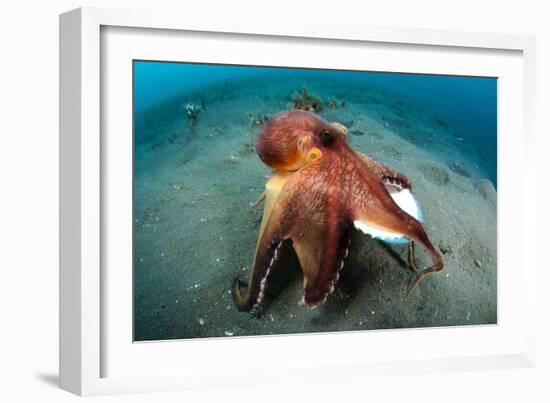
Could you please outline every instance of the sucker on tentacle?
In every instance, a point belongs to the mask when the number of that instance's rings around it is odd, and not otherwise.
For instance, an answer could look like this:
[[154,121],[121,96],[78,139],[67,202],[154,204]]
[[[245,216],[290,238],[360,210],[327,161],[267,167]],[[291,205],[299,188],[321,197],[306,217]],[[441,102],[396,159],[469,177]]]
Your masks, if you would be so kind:
[[339,267],[336,272],[334,279],[330,281],[329,289],[328,291],[324,296],[319,304],[312,306],[312,308],[315,308],[324,303],[328,297],[330,295],[334,292],[335,286],[340,277],[339,272],[343,269],[344,265],[344,260],[343,258],[340,262]]
[[382,180],[385,185],[390,185],[398,188],[398,190],[402,190],[406,188],[405,184],[401,181],[398,179],[393,177],[389,177],[385,176]]
[[349,254],[349,250],[350,236],[346,234],[345,239],[346,239],[343,243],[346,245],[340,250],[344,251],[340,253],[339,263],[337,264],[337,268],[333,279],[330,284],[329,292],[324,296],[323,303],[328,296],[334,292],[334,288],[340,277],[340,273],[343,269],[345,264],[345,260]]
[[[247,298],[242,298],[240,290],[240,286],[242,282],[238,273],[233,280],[232,289],[232,293],[233,299],[240,311],[250,311],[253,313],[257,313],[260,307],[260,305],[265,295],[265,290],[267,283],[267,279],[272,268],[278,257],[278,251],[282,244],[282,240],[273,244],[272,253],[268,266],[265,268],[265,272],[260,279],[254,277],[257,272],[253,270],[250,276],[248,287]],[[254,284],[258,281],[258,285]],[[255,290],[258,286],[260,287],[256,290]]]

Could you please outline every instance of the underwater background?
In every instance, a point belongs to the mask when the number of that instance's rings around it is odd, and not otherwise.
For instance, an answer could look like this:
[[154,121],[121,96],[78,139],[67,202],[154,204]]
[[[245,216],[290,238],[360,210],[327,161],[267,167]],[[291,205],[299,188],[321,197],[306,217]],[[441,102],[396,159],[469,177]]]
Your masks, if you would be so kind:
[[[134,61],[134,339],[138,341],[206,337],[484,324],[497,322],[497,191],[497,78],[493,78],[218,65],[141,61]],[[407,301],[403,300],[404,290],[414,274],[406,263],[406,245],[388,245],[354,230],[349,254],[335,291],[320,308],[311,311],[297,304],[303,295],[301,271],[291,245],[285,245],[269,279],[264,313],[259,319],[236,310],[229,290],[238,265],[242,268],[241,277],[249,275],[264,207],[250,208],[263,190],[270,171],[255,154],[255,136],[265,118],[296,106],[295,97],[304,98],[304,91],[315,103],[319,115],[329,122],[337,121],[348,127],[350,146],[409,176],[423,211],[425,229],[444,257],[445,270],[423,281]],[[418,248],[419,266],[429,265],[429,258]]]

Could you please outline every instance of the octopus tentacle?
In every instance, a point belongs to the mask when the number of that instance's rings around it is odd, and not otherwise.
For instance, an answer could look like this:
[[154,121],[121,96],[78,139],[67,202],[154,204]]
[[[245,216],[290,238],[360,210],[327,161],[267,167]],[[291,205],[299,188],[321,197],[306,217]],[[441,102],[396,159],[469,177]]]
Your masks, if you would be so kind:
[[[420,222],[399,207],[391,197],[380,179],[380,170],[374,172],[370,170],[356,170],[356,176],[354,180],[355,194],[357,195],[355,200],[354,219],[355,224],[368,223],[369,226],[381,229],[396,234],[404,236],[421,245],[426,249],[432,260],[432,265],[417,274],[408,287],[405,295],[406,299],[420,282],[429,274],[438,272],[443,269],[443,261],[441,255],[432,244],[425,230]],[[349,149],[347,160],[346,164],[353,164],[353,151]],[[413,244],[411,242],[409,251],[414,254]],[[364,163],[365,159],[359,156],[359,160]]]
[[275,205],[263,230],[261,230],[252,274],[250,279],[246,298],[241,296],[238,280],[234,280],[233,297],[241,311],[256,311],[264,296],[266,279],[277,257],[277,249],[283,239],[291,239],[304,274],[304,302],[313,307],[323,302],[333,290],[348,251],[349,239],[348,232],[352,222],[337,193],[330,196],[325,163],[312,163],[287,178],[278,195]]
[[278,203],[281,191],[285,184],[287,175],[279,172],[275,172],[267,183],[266,188],[258,200],[258,203],[264,200],[264,212],[262,221],[251,275],[248,283],[248,287],[246,297],[241,296],[240,286],[241,282],[238,275],[234,279],[232,286],[232,296],[239,310],[257,312],[265,294],[265,290],[268,276],[278,258],[278,251],[283,241],[286,237],[286,233],[291,226],[293,221],[286,217],[291,211],[282,208],[285,205]]
[[414,272],[418,272],[417,266],[417,262],[415,250],[415,246],[414,241],[409,241],[408,244],[408,259],[409,265]]
[[421,226],[423,232],[418,234],[422,237],[420,242],[428,251],[431,257],[432,261],[432,265],[426,268],[415,276],[409,284],[405,294],[405,299],[407,299],[417,286],[427,275],[432,274],[439,272],[443,270],[443,261],[442,257],[435,247],[431,243],[425,232]]
[[336,284],[340,277],[340,273],[344,266],[344,262],[348,255],[349,251],[349,230],[344,235],[340,237],[340,242],[333,259],[325,262],[322,266],[315,268],[315,277],[305,272],[304,278],[305,286],[305,290],[303,302],[313,309],[324,303],[329,295],[333,293]]
[[[441,271],[443,268],[443,261],[441,255],[432,244],[425,230],[420,222],[401,209],[391,198],[385,189],[383,191],[369,183],[370,187],[364,192],[370,192],[363,204],[359,204],[354,220],[359,223],[366,222],[370,226],[382,229],[389,232],[404,236],[421,245],[426,249],[432,260],[432,265],[417,274],[410,284],[405,295],[406,299],[424,277],[429,274]],[[414,253],[411,243],[410,252]]]
[[339,190],[342,184],[338,183],[339,175],[334,175],[331,168],[337,160],[335,155],[327,154],[315,163],[311,163],[292,176],[285,187],[284,192],[292,195],[286,208],[293,209],[299,208],[293,231],[289,234],[301,265],[304,276],[304,301],[311,309],[322,303],[333,291],[348,252],[349,238],[349,230],[352,224],[352,220],[348,213],[347,202]]
[[232,286],[232,296],[240,311],[246,311],[257,312],[264,297],[268,277],[278,257],[278,252],[283,240],[279,241],[273,241],[256,259],[252,274],[249,279],[246,297],[242,297],[240,289],[241,281],[238,274],[234,279]]
[[412,189],[412,183],[405,175],[398,172],[384,165],[364,154],[360,152],[356,152],[356,153],[362,161],[367,169],[371,172],[375,174],[384,184],[396,186],[399,190],[408,189]]

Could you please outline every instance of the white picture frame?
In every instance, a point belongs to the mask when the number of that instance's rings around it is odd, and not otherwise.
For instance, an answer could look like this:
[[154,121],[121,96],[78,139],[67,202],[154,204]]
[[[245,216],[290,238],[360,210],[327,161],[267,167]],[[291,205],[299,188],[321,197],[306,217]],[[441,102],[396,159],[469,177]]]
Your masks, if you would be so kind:
[[[510,326],[471,328],[438,329],[425,332],[438,332],[446,337],[468,340],[469,336],[489,340],[496,337],[504,341],[490,352],[481,342],[477,349],[467,344],[462,351],[449,349],[447,353],[443,346],[432,354],[402,356],[399,351],[390,355],[388,346],[384,347],[384,338],[435,338],[437,333],[417,333],[411,329],[389,334],[381,331],[323,335],[322,343],[373,344],[386,356],[370,358],[341,351],[341,358],[316,362],[308,346],[319,342],[319,335],[222,339],[193,344],[192,350],[178,351],[184,344],[162,342],[154,352],[135,351],[128,336],[119,337],[128,349],[113,343],[104,326],[110,326],[111,306],[105,302],[107,293],[101,268],[105,259],[102,232],[102,206],[107,178],[105,144],[103,140],[102,95],[110,91],[102,80],[102,31],[109,27],[214,33],[254,38],[254,42],[290,40],[307,44],[310,40],[331,41],[333,47],[345,43],[378,43],[381,46],[420,46],[423,49],[468,49],[480,54],[493,51],[515,51],[521,62],[519,132],[508,134],[499,153],[499,164],[508,159],[508,152],[519,147],[523,166],[534,166],[534,136],[535,43],[532,36],[384,28],[300,20],[300,23],[281,25],[267,20],[204,19],[170,12],[81,8],[60,16],[60,387],[82,396],[192,388],[278,381],[290,382],[299,374],[301,379],[324,379],[327,368],[340,377],[386,373],[387,374],[526,367],[535,364],[535,319],[527,313],[535,312],[536,263],[532,254],[527,253],[528,234],[536,234],[535,196],[533,192],[517,192],[510,202],[521,209],[510,223],[521,240],[515,251],[522,273],[516,291],[521,299],[522,321],[511,320]],[[237,374],[215,363],[235,358],[227,351],[247,351],[252,356],[266,350],[273,354],[270,366],[260,364],[245,374]],[[536,189],[533,178],[523,178],[504,168],[504,179],[499,175],[499,227],[502,220],[512,220],[501,213],[501,180],[530,189]],[[152,371],[134,372],[121,365],[116,371],[106,370],[105,362],[124,350],[117,359],[134,365],[131,355],[134,354]],[[183,365],[179,359],[164,366],[170,369],[156,373],[151,357],[184,354],[188,358]],[[284,349],[302,351],[303,357],[309,358],[306,375],[304,367],[291,358],[277,363],[277,354]],[[500,311],[501,298],[509,298],[500,292],[507,285],[499,278],[499,317],[508,313]],[[511,253],[509,248],[501,248],[505,238],[499,239],[499,261],[503,253]],[[122,334],[125,330],[111,329],[110,332]]]

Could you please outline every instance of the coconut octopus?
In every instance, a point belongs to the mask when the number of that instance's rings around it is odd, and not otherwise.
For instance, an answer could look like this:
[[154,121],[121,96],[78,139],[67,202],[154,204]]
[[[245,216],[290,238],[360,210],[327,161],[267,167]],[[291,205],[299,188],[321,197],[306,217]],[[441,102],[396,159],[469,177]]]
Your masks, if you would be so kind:
[[[346,140],[347,130],[342,124],[327,122],[314,113],[302,111],[291,111],[278,114],[268,119],[261,128],[256,141],[257,152],[262,161],[275,170],[266,184],[264,211],[252,270],[245,297],[241,293],[241,286],[247,286],[237,275],[233,281],[232,296],[239,310],[258,313],[264,296],[268,277],[278,256],[282,242],[290,238],[303,272],[304,297],[300,302],[311,308],[319,307],[333,291],[348,252],[350,230],[354,227],[376,238],[392,242],[405,240],[408,244],[409,263],[417,273],[408,286],[405,296],[406,298],[428,274],[439,272],[443,269],[442,256],[432,244],[420,221],[420,211],[412,193],[412,185],[407,177],[352,149]],[[432,265],[417,272],[414,242],[422,245],[431,257]]]

